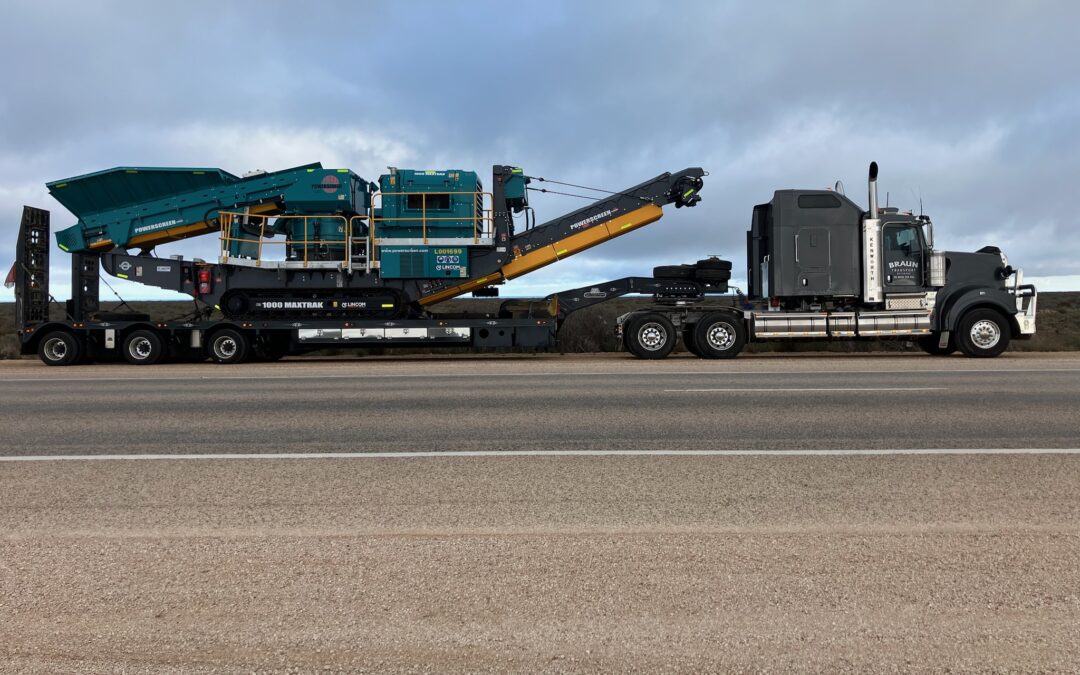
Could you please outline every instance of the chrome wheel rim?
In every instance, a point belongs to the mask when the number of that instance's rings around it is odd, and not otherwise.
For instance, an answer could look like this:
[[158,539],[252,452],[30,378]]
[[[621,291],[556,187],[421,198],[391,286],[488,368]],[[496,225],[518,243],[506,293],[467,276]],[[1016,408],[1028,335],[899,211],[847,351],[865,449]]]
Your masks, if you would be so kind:
[[717,322],[710,326],[707,333],[707,339],[710,346],[715,349],[721,351],[725,351],[729,349],[734,345],[735,339],[735,334],[730,325],[725,322]]
[[656,351],[662,348],[667,340],[667,332],[663,326],[655,322],[650,322],[643,325],[638,332],[639,342],[643,348],[649,351]]
[[215,341],[214,348],[216,356],[221,359],[228,359],[234,356],[237,352],[238,346],[235,340],[229,336]]
[[970,337],[973,343],[981,349],[988,349],[992,348],[998,344],[1001,338],[1001,334],[1000,327],[994,322],[986,319],[975,322],[970,331]]
[[150,339],[143,337],[130,341],[128,349],[129,353],[133,359],[140,360],[145,360],[149,358],[153,351],[153,346]]
[[68,345],[62,338],[52,338],[47,340],[44,346],[44,352],[50,361],[61,361],[68,355]]

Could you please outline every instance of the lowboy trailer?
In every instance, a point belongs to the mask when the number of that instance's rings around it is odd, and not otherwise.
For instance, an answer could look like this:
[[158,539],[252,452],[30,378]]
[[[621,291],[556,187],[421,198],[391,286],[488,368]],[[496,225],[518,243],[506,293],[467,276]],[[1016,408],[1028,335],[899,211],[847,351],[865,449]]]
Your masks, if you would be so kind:
[[[24,207],[15,262],[8,279],[15,288],[18,334],[23,355],[36,353],[45,364],[60,366],[113,358],[144,366],[169,358],[208,358],[219,363],[266,360],[329,346],[446,346],[547,348],[554,345],[559,325],[573,310],[593,303],[588,289],[576,289],[535,302],[505,301],[497,314],[435,314],[428,307],[469,292],[478,297],[495,297],[501,284],[659,220],[664,206],[693,207],[700,203],[703,169],[666,173],[542,224],[536,224],[527,197],[531,179],[517,167],[495,166],[491,192],[486,192],[475,173],[460,170],[422,171],[391,169],[376,185],[349,171],[312,164],[282,171],[238,177],[218,169],[120,168],[48,183],[51,193],[79,219],[75,225],[55,233],[57,245],[71,256],[72,295],[61,318],[49,315],[50,212]],[[135,311],[101,311],[99,285],[101,269],[118,278],[186,294],[197,306],[189,317],[158,322]],[[616,281],[628,293],[652,293],[658,303],[705,296],[706,284],[630,278]],[[220,235],[217,262],[154,255],[159,244],[212,233]]]

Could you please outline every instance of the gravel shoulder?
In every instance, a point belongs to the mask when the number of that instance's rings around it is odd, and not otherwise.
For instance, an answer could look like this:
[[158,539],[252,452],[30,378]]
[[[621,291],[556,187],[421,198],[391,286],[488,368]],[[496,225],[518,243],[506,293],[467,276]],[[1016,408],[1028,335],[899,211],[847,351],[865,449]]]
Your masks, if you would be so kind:
[[17,463],[0,467],[4,500],[0,518],[0,661],[16,672],[242,672],[265,671],[423,672],[742,671],[1073,671],[1080,655],[1080,455],[1005,456],[690,458],[526,458],[282,461]]

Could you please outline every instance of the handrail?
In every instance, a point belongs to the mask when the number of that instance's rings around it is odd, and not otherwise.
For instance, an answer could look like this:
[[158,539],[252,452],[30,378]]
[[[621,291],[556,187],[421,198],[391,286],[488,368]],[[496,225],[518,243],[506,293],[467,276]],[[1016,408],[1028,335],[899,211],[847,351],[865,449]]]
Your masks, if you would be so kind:
[[[330,247],[342,246],[343,254],[340,260],[331,259],[325,262],[342,262],[348,270],[352,268],[351,251],[351,243],[353,239],[351,231],[351,220],[339,214],[277,215],[251,214],[244,212],[236,212],[220,211],[219,215],[220,229],[220,250],[219,257],[222,263],[227,263],[229,258],[243,258],[247,256],[231,255],[230,244],[234,242],[240,243],[255,244],[257,249],[254,261],[257,267],[262,266],[265,245],[302,246],[302,263],[305,268],[311,264],[310,247],[314,244],[322,243]],[[279,219],[304,219],[304,231],[302,240],[288,237],[282,241],[272,241],[273,231],[267,237],[268,218]],[[323,220],[337,219],[342,222],[344,238],[340,240],[311,240],[308,235],[309,230],[308,223],[312,219]],[[259,233],[257,238],[232,235],[232,229],[238,217],[252,219],[259,218]],[[357,216],[352,219],[365,219],[367,216]]]
[[[374,253],[375,249],[373,243],[374,224],[372,223],[367,237],[363,237],[365,248],[364,256],[365,260],[365,273],[370,272],[374,258]],[[355,226],[353,221],[366,221],[368,216],[357,215],[349,218],[348,229],[351,236]],[[351,266],[352,252],[352,244],[350,243],[348,251],[348,255]]]
[[[352,270],[354,246],[357,239],[364,239],[364,270],[369,273],[377,259],[378,251],[377,231],[382,224],[401,222],[420,223],[423,244],[429,243],[429,223],[452,221],[460,222],[471,220],[473,225],[473,244],[479,244],[482,237],[492,236],[494,229],[494,209],[485,207],[485,200],[491,205],[493,197],[491,192],[411,192],[377,193],[372,196],[377,198],[421,194],[421,205],[419,217],[407,216],[384,217],[375,215],[376,205],[374,197],[366,213],[350,216],[335,214],[280,215],[253,214],[248,211],[220,211],[218,219],[220,223],[220,262],[225,263],[231,258],[253,259],[245,255],[232,255],[231,244],[254,244],[256,248],[254,263],[256,267],[262,267],[267,245],[291,246],[300,249],[300,262],[305,268],[312,264],[310,246],[317,244],[342,248],[340,259],[332,258],[324,262],[339,262],[348,270]],[[430,216],[427,210],[427,195],[472,195],[474,205],[471,216]],[[343,223],[343,239],[310,240],[308,223],[314,219],[323,220],[336,219]],[[300,219],[304,220],[303,239],[297,239],[287,235],[283,241],[273,241],[274,231],[268,231],[270,217],[275,220]],[[243,231],[232,234],[238,218],[244,218],[249,223],[258,218],[259,234],[246,236]],[[368,226],[368,237],[355,237],[355,228],[364,223]],[[286,248],[286,263],[289,256]]]
[[[420,222],[423,243],[428,243],[428,222],[472,220],[473,224],[473,244],[479,244],[481,237],[491,234],[494,229],[493,206],[484,207],[485,199],[489,205],[494,203],[492,193],[483,191],[468,192],[460,191],[432,191],[430,192],[378,192],[373,195],[371,207],[371,224],[369,236],[375,241],[376,223],[409,222]],[[472,195],[474,204],[471,216],[429,216],[427,212],[427,199],[428,195],[448,195],[453,196]],[[374,216],[376,198],[407,196],[421,194],[421,217],[400,216],[392,217]]]

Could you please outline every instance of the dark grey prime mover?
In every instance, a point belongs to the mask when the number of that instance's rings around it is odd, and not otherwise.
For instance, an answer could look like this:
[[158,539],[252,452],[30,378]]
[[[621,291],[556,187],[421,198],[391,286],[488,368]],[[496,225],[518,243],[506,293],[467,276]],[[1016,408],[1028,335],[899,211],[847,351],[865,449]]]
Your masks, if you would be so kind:
[[[197,313],[190,318],[156,323],[139,314],[102,312],[98,310],[99,256],[72,255],[73,292],[64,320],[49,317],[49,212],[28,207],[24,211],[13,276],[22,352],[35,353],[48,365],[68,365],[95,359],[122,358],[132,364],[151,364],[169,356],[237,363],[252,358],[267,360],[322,347],[431,346],[550,348],[556,344],[558,330],[571,312],[629,294],[652,296],[653,307],[620,316],[616,328],[629,352],[640,358],[663,358],[671,352],[680,336],[689,350],[702,358],[735,357],[747,341],[807,338],[913,337],[930,354],[950,354],[958,349],[970,356],[997,356],[1011,340],[1031,337],[1035,333],[1036,292],[998,249],[989,246],[974,253],[934,251],[932,224],[928,217],[877,206],[877,165],[871,164],[868,212],[836,190],[777,190],[771,202],[755,206],[747,243],[749,293],[736,305],[704,302],[708,295],[728,294],[732,263],[711,257],[693,264],[655,267],[653,277],[629,277],[556,293],[540,301],[506,300],[497,314],[449,315],[424,313],[388,319],[334,317],[318,311],[310,315],[213,319]],[[658,180],[600,200],[588,208],[598,211],[619,200],[643,198],[633,192],[649,185],[648,202],[694,206],[700,182],[684,193],[681,175],[666,174]],[[146,264],[151,285],[156,271],[173,263],[170,259],[120,254],[113,256],[137,269]],[[525,234],[558,238],[565,234],[560,227],[539,227]]]
[[[708,359],[735,356],[747,340],[807,338],[912,337],[930,354],[947,355],[957,350],[974,357],[994,357],[1005,351],[1011,339],[1031,338],[1035,332],[1036,288],[1023,283],[1023,271],[1012,267],[1004,253],[991,245],[973,253],[934,251],[933,226],[928,217],[877,205],[877,164],[872,162],[869,173],[869,211],[865,211],[838,190],[784,190],[775,192],[772,201],[754,207],[747,243],[748,295],[740,307],[697,306],[690,302],[628,313],[618,318],[618,329],[628,350],[641,358],[662,358],[671,352],[680,333],[688,350]],[[691,278],[708,271],[709,260],[695,265],[657,268],[656,273]]]

